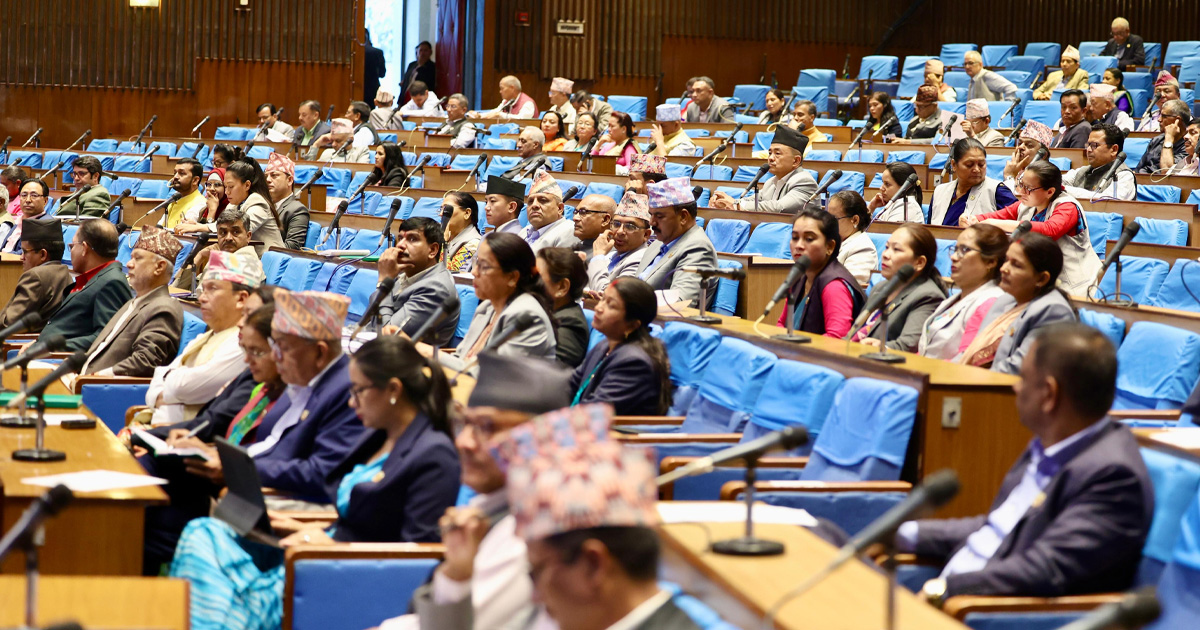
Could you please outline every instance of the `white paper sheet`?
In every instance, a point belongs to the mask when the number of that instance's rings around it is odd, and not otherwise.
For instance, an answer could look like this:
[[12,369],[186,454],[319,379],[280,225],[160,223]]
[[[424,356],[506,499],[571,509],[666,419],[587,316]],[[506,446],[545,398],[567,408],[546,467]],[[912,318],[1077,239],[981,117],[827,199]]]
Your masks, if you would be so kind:
[[74,492],[93,492],[168,484],[167,480],[143,474],[135,474],[104,470],[93,470],[47,476],[26,478],[20,481],[25,484],[50,488],[63,483]]
[[[745,502],[723,501],[705,502],[673,501],[657,503],[657,508],[661,517],[665,523],[722,522],[744,522],[746,517]],[[755,523],[787,524],[814,528],[818,523],[806,510],[777,506],[756,502],[753,511],[753,519]]]
[[191,457],[198,457],[208,461],[210,458],[208,453],[201,449],[197,448],[177,448],[170,446],[167,442],[148,432],[140,429],[136,429],[132,432],[136,437],[152,450],[156,457],[168,456]]
[[1200,428],[1174,428],[1163,432],[1155,433],[1152,438],[1156,441],[1179,448],[1186,449],[1200,449]]
[[[945,110],[940,110],[939,114],[941,121],[941,125],[944,127],[949,124],[951,117],[955,118],[954,123],[950,125],[950,137],[949,144],[966,137],[966,135],[962,128],[961,124],[964,119],[963,115]],[[946,144],[944,136],[941,143]]]
[[[59,414],[47,412],[44,417],[47,426],[60,426],[64,420],[85,420],[90,419],[84,414],[72,414],[74,413]],[[31,411],[29,416],[33,417],[35,416],[35,412]]]

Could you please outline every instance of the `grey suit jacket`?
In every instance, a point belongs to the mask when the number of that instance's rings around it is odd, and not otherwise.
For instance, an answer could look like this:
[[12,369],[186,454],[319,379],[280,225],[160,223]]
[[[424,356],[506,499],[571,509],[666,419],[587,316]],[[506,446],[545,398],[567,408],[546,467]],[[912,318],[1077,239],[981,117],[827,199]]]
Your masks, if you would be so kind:
[[[380,303],[379,318],[384,324],[397,326],[410,336],[416,332],[448,297],[456,294],[454,279],[444,266],[438,264],[431,268],[413,283],[402,287],[398,280],[391,293]],[[439,346],[445,347],[454,335],[458,324],[460,309],[455,307],[435,329],[434,338]]]
[[[1004,335],[997,348],[991,370],[1012,374],[1018,374],[1024,358],[1028,351],[1038,329],[1049,324],[1077,319],[1074,309],[1058,290],[1053,290],[1048,293],[1031,301],[1022,314],[1013,324],[1010,334]],[[994,302],[980,326],[981,331],[998,317],[1015,306],[1017,301],[1010,295],[1005,294]]]
[[[70,269],[59,261],[51,261],[23,272],[18,279],[15,293],[0,314],[0,327],[8,327],[28,312],[35,311],[41,315],[44,321],[48,320],[60,306],[68,289],[73,285]],[[28,332],[37,332],[41,330],[41,325]]]
[[[535,298],[529,294],[522,294],[508,303],[499,316],[489,335],[489,339],[499,333],[506,330],[517,315],[524,312],[533,316],[537,323],[524,331],[515,335],[496,350],[501,355],[540,357],[549,360],[556,359],[557,343],[552,320]],[[490,300],[484,300],[477,308],[465,336],[453,354],[439,357],[443,364],[450,369],[461,370],[466,364],[465,357],[483,333],[495,311]],[[473,377],[477,372],[477,367],[473,367],[469,372]]]
[[287,248],[298,250],[303,248],[307,239],[310,216],[309,211],[297,198],[293,197],[277,207],[284,230],[283,238]]
[[648,244],[644,243],[641,248],[628,252],[610,271],[609,266],[613,258],[620,255],[615,249],[603,256],[593,256],[588,262],[588,273],[589,283],[587,289],[602,292],[607,288],[613,279],[621,277],[636,276],[641,261],[648,248]]
[[[679,292],[681,299],[698,303],[700,291],[700,278],[698,274],[683,272],[676,273],[677,267],[692,266],[715,269],[718,265],[715,249],[703,229],[698,226],[694,226],[676,240],[661,259],[654,262],[663,246],[662,241],[655,241],[642,256],[637,275],[648,283],[656,290],[672,289]],[[710,305],[715,297],[716,278],[710,278],[707,297]]]
[[110,194],[104,186],[96,185],[76,199],[64,204],[55,210],[55,216],[61,216],[65,217],[78,215],[100,217],[111,202]]
[[[532,248],[535,253],[540,250],[547,247],[563,247],[572,248],[581,241],[574,235],[574,225],[572,221],[563,218],[541,229],[537,240],[533,243]],[[531,224],[521,229],[519,234],[524,240],[533,228]]]
[[[714,96],[707,110],[708,117],[707,122],[712,123],[717,123],[721,122],[730,123],[735,123],[735,113],[733,107],[724,99],[718,96]],[[685,115],[685,121],[691,123],[700,122],[700,116],[701,110],[694,100],[688,105]]]
[[[920,339],[925,321],[931,316],[946,295],[931,279],[911,283],[887,306],[888,314],[887,348],[900,351],[915,352]],[[869,327],[870,336],[877,337],[878,327],[882,320],[881,318]]]
[[[757,207],[758,211],[785,213],[791,214],[799,210],[803,204],[813,196],[817,189],[817,182],[804,168],[798,168],[781,178],[772,177],[761,186]],[[749,195],[738,202],[738,210],[755,210],[756,206],[753,195]]]
[[671,600],[667,601],[642,623],[637,626],[637,630],[700,630],[700,626],[695,623],[690,617]]
[[169,364],[178,353],[183,325],[183,310],[180,302],[172,298],[166,285],[152,290],[139,305],[137,311],[126,320],[110,342],[105,342],[125,313],[133,305],[132,301],[126,303],[113,317],[99,334],[88,350],[89,360],[86,373],[95,373],[111,367],[116,376],[153,377],[154,368]]

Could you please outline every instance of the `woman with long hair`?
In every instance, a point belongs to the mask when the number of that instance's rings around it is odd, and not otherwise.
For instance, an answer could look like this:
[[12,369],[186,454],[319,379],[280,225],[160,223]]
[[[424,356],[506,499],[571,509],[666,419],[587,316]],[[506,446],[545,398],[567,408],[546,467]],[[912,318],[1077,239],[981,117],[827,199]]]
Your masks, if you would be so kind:
[[608,118],[608,140],[593,151],[593,155],[617,156],[618,175],[627,175],[629,163],[632,155],[640,152],[634,139],[636,130],[632,119],[626,112],[613,112]]
[[1103,83],[1114,86],[1117,89],[1113,95],[1113,100],[1117,108],[1132,116],[1134,115],[1131,98],[1123,83],[1123,78],[1124,74],[1120,69],[1114,68],[1109,68],[1105,70],[1102,79]]
[[925,322],[947,295],[935,264],[937,256],[936,240],[930,231],[921,224],[905,223],[889,237],[881,259],[880,273],[888,281],[905,265],[912,265],[915,271],[912,278],[892,291],[887,297],[888,325],[886,330],[878,330],[882,319],[880,312],[874,313],[856,334],[853,340],[878,347],[885,341],[888,349],[911,352],[917,348]]
[[790,114],[786,111],[787,99],[786,94],[782,89],[775,88],[769,90],[765,98],[765,109],[759,116],[757,123],[766,125],[773,124],[786,124],[790,122],[791,118]]
[[950,254],[952,279],[959,292],[943,301],[925,322],[917,351],[920,355],[947,360],[954,360],[969,346],[978,332],[983,319],[996,299],[1004,294],[998,283],[1010,239],[1004,231],[992,225],[978,224],[964,230],[959,234],[954,248]]
[[546,141],[543,147],[543,152],[554,152],[566,150],[568,140],[566,132],[566,127],[558,114],[552,111],[546,111],[541,120],[540,128],[546,137]]
[[582,259],[572,249],[561,247],[547,247],[538,251],[536,255],[538,272],[553,303],[554,316],[558,324],[556,357],[562,364],[573,368],[579,365],[587,351],[590,333],[589,326],[580,303],[588,281],[587,268]]
[[383,142],[376,149],[376,159],[374,171],[380,177],[378,185],[390,187],[403,187],[408,177],[409,173],[401,147],[394,142]]
[[[793,325],[796,330],[838,338],[849,332],[852,322],[862,309],[865,299],[857,280],[838,260],[842,239],[839,228],[840,220],[830,211],[805,207],[795,214],[791,238],[791,254],[797,260],[806,255],[811,261],[805,275],[796,285],[789,298],[793,308]],[[785,326],[786,308],[777,324]]]
[[910,176],[916,176],[916,172],[912,165],[905,162],[893,162],[886,166],[881,175],[882,187],[867,206],[875,221],[904,223],[909,222],[924,223],[923,202],[920,181],[908,189],[902,197],[896,198],[896,194]]
[[642,280],[632,277],[622,277],[614,280],[605,291],[602,298],[596,305],[592,327],[607,339],[590,350],[572,377],[571,387],[575,391],[573,405],[602,402],[612,404],[617,415],[663,415],[671,404],[670,364],[666,350],[661,341],[651,335],[650,325],[657,316],[657,301],[653,288]]
[[887,136],[898,137],[903,136],[903,130],[891,101],[891,97],[886,93],[881,91],[877,91],[872,93],[868,101],[868,108],[869,116],[867,122],[867,126],[872,133],[868,135],[877,135],[882,138]]

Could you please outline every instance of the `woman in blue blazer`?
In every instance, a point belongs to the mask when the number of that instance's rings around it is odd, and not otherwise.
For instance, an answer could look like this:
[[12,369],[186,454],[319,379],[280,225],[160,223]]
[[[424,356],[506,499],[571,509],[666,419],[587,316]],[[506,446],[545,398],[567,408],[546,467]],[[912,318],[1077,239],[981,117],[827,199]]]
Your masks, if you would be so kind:
[[[350,361],[350,403],[368,431],[349,455],[328,477],[329,495],[335,497],[338,517],[332,528],[324,529],[284,518],[272,518],[272,528],[283,537],[282,546],[333,544],[337,542],[429,542],[439,540],[438,520],[456,500],[461,470],[451,437],[447,411],[451,393],[443,371],[421,356],[409,340],[389,335],[365,343]],[[284,571],[282,550],[240,538],[229,525],[212,517],[193,520],[183,532],[170,573],[191,582],[191,614],[193,628],[276,629],[281,624]]]
[[594,329],[606,336],[606,343],[600,343],[590,350],[572,377],[571,386],[575,392],[573,404],[604,402],[613,405],[616,415],[663,415],[670,405],[671,392],[669,360],[664,345],[650,334],[650,325],[656,316],[657,302],[653,287],[634,276],[613,280],[596,306],[592,324]]

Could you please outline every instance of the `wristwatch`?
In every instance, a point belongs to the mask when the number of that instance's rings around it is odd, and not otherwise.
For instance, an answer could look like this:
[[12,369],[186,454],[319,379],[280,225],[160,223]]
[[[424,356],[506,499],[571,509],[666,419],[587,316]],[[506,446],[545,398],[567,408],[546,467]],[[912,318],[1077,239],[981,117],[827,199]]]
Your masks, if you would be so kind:
[[940,608],[944,602],[946,593],[947,585],[946,580],[939,578],[935,578],[925,582],[920,593],[926,601],[935,607]]

